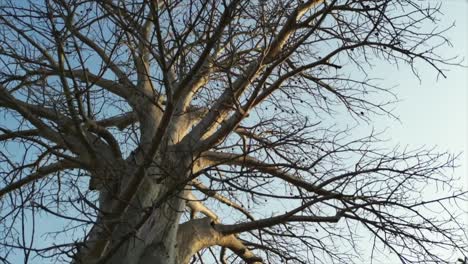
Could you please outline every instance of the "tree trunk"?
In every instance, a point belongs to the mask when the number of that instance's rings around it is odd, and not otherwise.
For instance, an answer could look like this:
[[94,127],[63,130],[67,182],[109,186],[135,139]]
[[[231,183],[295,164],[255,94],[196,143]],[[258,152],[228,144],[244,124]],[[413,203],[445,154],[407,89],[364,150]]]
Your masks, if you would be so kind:
[[[145,222],[142,227],[135,231],[136,233],[126,240],[121,248],[114,254],[109,263],[135,263],[144,264],[148,263],[155,264],[175,264],[177,256],[177,235],[179,219],[184,208],[184,200],[180,197],[172,197],[165,203],[160,208],[154,209],[150,216]],[[132,232],[130,225],[122,223],[122,227],[116,230],[116,244],[120,241],[121,236]],[[141,216],[135,218],[140,220]]]
[[[184,210],[185,202],[183,190],[176,191],[167,197],[167,193],[173,191],[175,184],[188,175],[188,166],[183,166],[183,157],[170,157],[166,154],[162,160],[158,154],[152,165],[146,171],[145,176],[136,193],[125,211],[117,220],[111,217],[119,212],[108,214],[112,205],[116,203],[123,191],[135,176],[135,172],[142,160],[143,155],[129,157],[126,163],[126,169],[120,169],[119,181],[114,176],[111,184],[100,184],[100,208],[103,213],[98,217],[97,222],[90,232],[85,247],[82,247],[76,257],[78,263],[94,263],[103,259],[107,259],[104,263],[122,264],[129,263],[173,264],[177,263],[177,234],[180,218]],[[105,240],[109,240],[100,247],[92,240]],[[114,230],[110,237],[108,229]],[[164,203],[158,203],[162,199]],[[102,176],[98,178],[107,179]],[[92,251],[96,248],[101,249]]]

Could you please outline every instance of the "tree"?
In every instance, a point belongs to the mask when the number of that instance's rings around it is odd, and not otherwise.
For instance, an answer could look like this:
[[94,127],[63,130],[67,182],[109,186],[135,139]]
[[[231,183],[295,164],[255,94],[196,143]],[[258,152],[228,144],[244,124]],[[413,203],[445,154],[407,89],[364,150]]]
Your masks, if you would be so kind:
[[[366,75],[376,58],[390,64],[408,64],[416,73],[415,62],[428,63],[440,76],[444,65],[458,62],[437,56],[437,49],[449,43],[436,27],[440,7],[413,0],[368,0],[180,1],[112,1],[60,0],[26,1],[3,0],[0,11],[0,108],[2,112],[0,162],[1,174],[1,259],[6,263],[14,250],[22,249],[26,261],[39,257],[74,263],[201,263],[205,260],[220,263],[353,263],[364,251],[358,236],[365,231],[372,237],[371,254],[394,252],[402,262],[445,263],[451,259],[443,251],[466,257],[468,246],[460,215],[452,204],[463,202],[467,197],[447,170],[453,168],[456,156],[431,149],[384,148],[378,131],[359,138],[348,129],[333,124],[339,113],[344,113],[360,122],[371,122],[376,115],[390,115],[394,93]],[[66,224],[55,231],[68,237],[37,248],[36,220],[40,217],[55,218]],[[426,196],[422,190],[443,186],[443,194]],[[424,27],[431,21],[436,29]]]

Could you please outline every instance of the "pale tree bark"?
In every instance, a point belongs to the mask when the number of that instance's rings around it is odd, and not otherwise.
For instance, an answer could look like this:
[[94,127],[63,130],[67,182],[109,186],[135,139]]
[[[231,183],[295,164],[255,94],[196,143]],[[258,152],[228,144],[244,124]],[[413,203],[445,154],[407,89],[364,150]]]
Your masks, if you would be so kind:
[[[467,238],[457,208],[446,206],[448,202],[456,204],[468,197],[447,170],[455,166],[456,156],[431,149],[382,149],[378,133],[356,138],[349,130],[331,126],[329,121],[345,112],[359,122],[369,122],[380,113],[392,116],[394,93],[366,77],[375,57],[383,58],[389,63],[408,63],[413,71],[417,60],[423,61],[444,77],[443,66],[459,63],[439,57],[437,48],[447,44],[443,31],[424,31],[426,22],[436,21],[438,8],[416,1],[299,0],[295,1],[152,1],[83,1],[46,0],[0,3],[0,108],[2,115],[0,141],[4,147],[0,152],[0,203],[2,210],[0,231],[0,261],[9,261],[10,252],[22,251],[25,264],[35,258],[49,258],[68,263],[138,263],[142,264],[235,263],[352,263],[365,255],[359,236],[365,231],[372,239],[373,252],[384,251],[399,258],[402,262],[448,263],[451,257],[434,253],[444,250],[467,256]],[[36,218],[44,217],[38,211],[65,224],[53,233],[78,238],[61,242],[53,241],[45,248],[36,248]],[[434,197],[424,197],[417,190],[441,185],[450,191]]]

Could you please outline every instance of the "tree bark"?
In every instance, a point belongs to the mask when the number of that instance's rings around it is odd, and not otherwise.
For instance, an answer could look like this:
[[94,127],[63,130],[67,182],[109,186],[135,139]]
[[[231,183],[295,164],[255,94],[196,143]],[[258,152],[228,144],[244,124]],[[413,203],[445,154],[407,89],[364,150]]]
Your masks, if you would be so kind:
[[121,198],[121,194],[133,177],[144,156],[140,153],[135,153],[128,158],[125,166],[119,167],[120,174],[112,173],[112,176],[106,175],[97,175],[93,176],[102,180],[97,185],[100,192],[100,208],[101,212],[94,226],[89,233],[85,246],[81,248],[76,257],[78,263],[140,263],[173,264],[177,263],[177,233],[180,219],[185,207],[184,191],[175,184],[188,176],[188,166],[183,166],[183,156],[172,157],[168,155],[156,155],[152,164],[145,172],[145,176],[136,193],[131,200],[123,213],[106,211]]

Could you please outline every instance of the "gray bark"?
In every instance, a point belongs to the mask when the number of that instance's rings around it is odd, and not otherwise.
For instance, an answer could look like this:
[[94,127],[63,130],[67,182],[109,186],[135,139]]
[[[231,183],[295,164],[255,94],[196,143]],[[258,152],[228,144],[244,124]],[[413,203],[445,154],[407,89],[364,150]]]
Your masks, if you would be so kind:
[[[176,259],[177,253],[177,234],[179,220],[185,206],[185,201],[183,197],[183,191],[174,193],[166,199],[166,194],[173,186],[174,179],[179,177],[170,175],[163,177],[160,166],[156,164],[149,169],[135,196],[132,200],[124,214],[116,219],[111,216],[116,212],[106,212],[116,201],[118,192],[115,188],[105,184],[101,184],[101,203],[100,207],[103,212],[89,236],[88,241],[108,239],[101,251],[94,252],[86,249],[81,250],[79,255],[81,259],[77,262],[88,263],[98,262],[106,259],[106,263],[146,263],[169,264],[177,263]],[[123,189],[133,175],[129,172],[119,175],[122,180],[119,189]],[[89,243],[89,249],[97,246],[93,243]],[[165,199],[164,203],[154,204],[161,199]],[[111,236],[107,230],[113,227]]]

